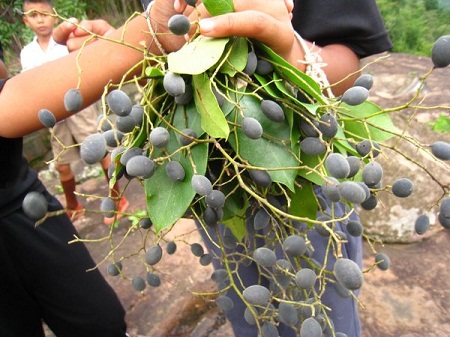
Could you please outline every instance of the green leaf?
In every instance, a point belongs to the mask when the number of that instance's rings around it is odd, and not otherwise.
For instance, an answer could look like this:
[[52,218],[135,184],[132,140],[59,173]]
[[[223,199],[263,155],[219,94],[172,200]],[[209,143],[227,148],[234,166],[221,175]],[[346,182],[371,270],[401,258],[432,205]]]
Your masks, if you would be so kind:
[[[230,195],[228,193],[224,207],[224,217],[222,223],[229,228],[235,237],[239,240],[240,242],[246,233],[245,220],[245,213],[248,206],[248,200],[244,193],[242,189],[237,189],[234,193]],[[224,193],[227,191],[223,191]]]
[[[397,130],[388,114],[382,113],[382,109],[377,105],[369,101],[367,101],[357,106],[350,106],[342,103],[342,107],[341,116],[344,121],[344,132],[346,133],[348,138],[355,138],[355,135],[360,137],[360,139],[355,139],[358,141],[362,139],[370,139],[374,141],[381,142],[385,141],[393,137]],[[347,118],[343,117],[345,116],[350,116]]]
[[317,111],[320,106],[317,104],[303,103],[302,101],[302,105],[311,116],[315,116],[317,115]]
[[195,75],[203,73],[216,64],[221,58],[226,46],[230,39],[231,38],[211,38],[200,35],[191,42],[186,44],[179,50],[168,55],[168,70],[174,73]]
[[243,216],[245,212],[245,210],[243,210],[241,216],[242,217],[234,217],[228,220],[223,221],[223,224],[230,229],[232,233],[237,239],[240,242],[246,234],[245,221]]
[[202,1],[208,12],[213,16],[220,15],[229,13],[234,12],[234,7],[233,0],[204,0]]
[[281,77],[288,81],[293,85],[296,86],[318,102],[322,104],[326,104],[327,103],[325,98],[321,91],[319,84],[309,76],[299,70],[277,54],[265,45],[258,42],[254,42],[257,47],[264,53],[271,62],[275,69]]
[[194,98],[196,106],[201,117],[201,124],[204,131],[214,138],[228,138],[230,130],[226,119],[211,88],[211,83],[206,73],[193,76],[193,80]]
[[346,137],[344,131],[340,125],[338,123],[338,130],[333,141],[333,145],[337,147],[342,154],[345,155],[346,153],[350,153],[356,155],[357,155],[357,152],[355,148],[346,140]]
[[[293,191],[294,187],[294,180],[297,174],[298,161],[294,153],[298,152],[298,145],[291,146],[290,141],[290,128],[287,124],[275,123],[262,114],[260,101],[253,96],[243,96],[239,103],[243,114],[246,116],[256,118],[261,124],[265,134],[270,135],[270,138],[264,136],[256,140],[249,139],[243,132],[241,127],[237,127],[235,132],[234,137],[230,137],[229,142],[235,151],[244,159],[254,166],[263,168],[274,169],[267,171],[274,182],[278,182],[286,186]],[[228,118],[234,118],[239,125],[242,121],[241,113],[235,111],[235,114],[230,114]],[[296,150],[291,150],[292,147]]]
[[[286,96],[299,107],[303,107],[302,111],[306,112],[306,115],[315,116],[320,105],[318,104],[305,103],[300,101],[295,97],[294,97],[292,92],[289,92],[283,84],[279,83],[281,78],[275,71],[273,74],[273,78],[267,78],[264,76],[255,73],[254,76],[261,86],[261,91],[275,99],[287,98]],[[278,79],[278,81],[273,81],[274,79]]]
[[428,124],[432,127],[433,131],[439,132],[446,133],[450,132],[450,118],[446,116],[441,114],[436,121],[431,122]]
[[[178,138],[178,133],[170,129],[170,140],[165,150],[168,154],[172,154],[171,160],[179,161],[185,170],[186,176],[182,182],[175,182],[168,177],[165,172],[165,166],[167,161],[156,168],[154,175],[144,181],[144,187],[147,199],[147,210],[150,218],[153,223],[156,230],[158,232],[172,225],[183,216],[193,200],[195,193],[191,185],[191,179],[194,173],[192,162],[196,167],[196,174],[205,174],[208,158],[208,147],[206,143],[200,143],[190,148],[190,154],[186,151],[173,153],[179,149],[180,145]],[[198,120],[196,117],[197,113],[194,105],[187,106],[189,107],[178,106],[175,112],[174,125],[177,129],[188,127],[198,131]],[[158,157],[160,153],[154,153],[152,157]]]
[[185,105],[178,105],[173,115],[173,119],[172,124],[176,129],[180,131],[186,128],[191,128],[196,134],[199,139],[205,132],[201,126],[201,117],[195,105],[194,99],[189,104]]
[[291,200],[290,208],[289,213],[295,216],[301,217],[305,217],[311,219],[316,219],[317,215],[318,206],[313,187],[311,183],[307,182],[303,182],[300,186],[297,185],[293,193],[289,193]]
[[255,73],[253,76],[254,76],[256,80],[260,83],[262,89],[258,89],[263,91],[267,94],[276,99],[277,99],[285,97],[283,95],[272,80],[267,78],[264,76]]
[[[322,176],[318,173],[317,172],[310,169],[305,168],[301,168],[298,172],[298,175],[306,179],[307,180],[312,182],[317,185],[322,185],[323,181]],[[302,166],[306,166],[313,169],[318,169],[318,167],[322,166],[321,161],[323,159],[323,155],[321,156],[315,156],[307,155],[303,153],[301,153],[301,164]]]
[[229,83],[228,85],[230,89],[227,93],[227,98],[224,103],[221,107],[222,113],[223,111],[224,116],[228,116],[229,114],[235,110],[235,106],[234,102],[238,102],[242,96],[242,93],[238,91],[240,90],[235,88]]
[[232,40],[230,44],[230,50],[229,54],[225,55],[227,58],[223,65],[221,67],[219,71],[224,74],[226,74],[231,77],[235,76],[237,72],[241,72],[245,67],[247,62],[248,56],[248,47],[247,38],[237,37]]
[[161,69],[152,67],[146,67],[145,70],[145,75],[149,78],[153,78],[162,77],[164,76],[164,72]]
[[290,89],[290,88],[286,86],[286,83],[280,76],[277,72],[274,72],[273,75],[274,82],[277,88],[286,96],[302,105],[302,103],[297,100],[295,96],[294,98],[294,94]]

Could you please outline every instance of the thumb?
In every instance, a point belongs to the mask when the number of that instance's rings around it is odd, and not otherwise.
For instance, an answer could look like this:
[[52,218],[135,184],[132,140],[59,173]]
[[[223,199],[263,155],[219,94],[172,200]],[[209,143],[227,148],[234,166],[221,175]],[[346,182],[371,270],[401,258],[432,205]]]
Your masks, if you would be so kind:
[[69,20],[62,23],[57,27],[54,29],[53,34],[53,39],[59,44],[66,45],[67,42],[70,36],[74,31],[77,27],[76,28],[76,24],[78,24],[78,20],[75,18],[70,18]]

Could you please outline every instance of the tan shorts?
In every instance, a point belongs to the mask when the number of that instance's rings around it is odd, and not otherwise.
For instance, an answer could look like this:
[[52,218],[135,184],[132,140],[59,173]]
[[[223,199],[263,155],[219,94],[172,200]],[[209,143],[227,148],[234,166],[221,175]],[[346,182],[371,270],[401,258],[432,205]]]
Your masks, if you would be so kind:
[[98,104],[93,104],[80,112],[56,124],[53,128],[53,135],[51,138],[51,145],[54,158],[57,163],[65,164],[80,159],[79,150],[79,146],[87,136],[98,132],[97,125],[97,121],[100,109],[97,109]]

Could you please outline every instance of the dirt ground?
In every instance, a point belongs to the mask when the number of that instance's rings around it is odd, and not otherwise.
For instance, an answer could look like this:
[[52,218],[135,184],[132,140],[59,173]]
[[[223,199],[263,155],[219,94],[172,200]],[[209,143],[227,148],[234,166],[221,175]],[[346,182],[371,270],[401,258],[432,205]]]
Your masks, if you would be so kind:
[[[180,244],[175,255],[165,255],[157,270],[162,276],[162,285],[156,289],[148,287],[142,294],[131,288],[130,280],[116,278],[106,275],[106,266],[112,261],[112,257],[107,255],[112,246],[116,256],[131,256],[142,243],[143,237],[139,231],[129,232],[130,218],[124,218],[114,232],[112,240],[97,240],[109,236],[109,229],[103,225],[101,215],[94,212],[75,222],[82,238],[95,241],[86,244],[107,279],[118,294],[127,312],[127,321],[131,337],[174,337],[229,337],[233,335],[228,325],[210,297],[205,299],[191,294],[214,289],[210,279],[211,267],[202,267],[190,252],[188,244]],[[361,304],[361,317],[364,328],[363,337],[450,337],[450,263],[448,257],[450,246],[450,231],[442,229],[434,223],[429,235],[400,243],[390,242],[376,247],[391,256],[391,267],[388,271],[374,270],[366,274],[360,298]],[[415,81],[431,64],[429,59],[397,54],[368,66],[365,70],[381,80],[372,93],[373,99],[381,103],[392,104],[403,100],[410,95]],[[450,73],[448,69],[438,71],[427,83],[426,89],[428,94],[437,99],[450,101],[448,80]],[[130,201],[130,215],[145,209],[145,199],[141,186],[133,180],[125,192]],[[106,185],[102,177],[86,179],[78,187],[78,191],[84,195],[106,195]],[[201,242],[190,221],[181,221],[170,234],[187,243]],[[130,263],[124,263],[125,274],[130,277],[145,276],[146,270],[144,264],[129,258]],[[364,242],[364,264],[366,268],[372,264],[371,244]],[[90,197],[83,200],[88,210],[97,210],[100,203],[98,199]],[[58,183],[54,176],[48,173],[44,181],[51,191]],[[423,125],[439,113],[430,110],[426,116],[416,116]],[[122,242],[118,239],[125,236],[126,240]],[[82,170],[82,165],[78,164],[78,170]]]

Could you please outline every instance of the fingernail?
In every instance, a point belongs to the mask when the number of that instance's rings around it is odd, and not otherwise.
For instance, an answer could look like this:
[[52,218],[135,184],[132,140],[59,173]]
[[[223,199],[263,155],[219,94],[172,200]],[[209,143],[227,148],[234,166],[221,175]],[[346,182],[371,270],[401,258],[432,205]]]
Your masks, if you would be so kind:
[[288,10],[292,11],[294,7],[294,1],[292,0],[287,0],[287,4]]
[[177,1],[174,1],[174,9],[178,12],[180,12],[182,7],[181,8],[181,4],[179,0],[175,0]]
[[199,23],[201,30],[202,33],[207,33],[214,29],[214,21],[211,19],[203,19],[199,21]]

